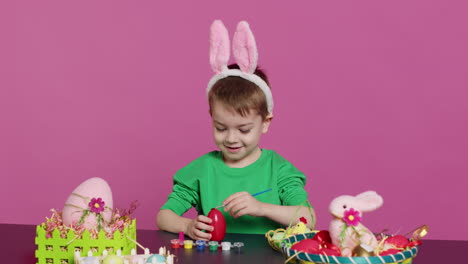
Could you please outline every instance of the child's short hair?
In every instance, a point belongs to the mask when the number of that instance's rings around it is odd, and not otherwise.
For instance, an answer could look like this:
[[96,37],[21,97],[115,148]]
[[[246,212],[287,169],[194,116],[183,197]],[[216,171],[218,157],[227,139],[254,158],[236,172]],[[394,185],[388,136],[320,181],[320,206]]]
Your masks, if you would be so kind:
[[[208,96],[210,116],[212,113],[212,108],[215,101],[219,102],[231,107],[242,116],[246,116],[251,111],[255,111],[265,120],[269,113],[265,94],[257,85],[250,81],[237,76],[228,76],[228,77],[218,80],[213,86],[209,92]],[[265,73],[257,67],[254,73],[266,82],[271,87],[268,81],[268,79]],[[228,66],[229,69],[240,69],[236,63]]]

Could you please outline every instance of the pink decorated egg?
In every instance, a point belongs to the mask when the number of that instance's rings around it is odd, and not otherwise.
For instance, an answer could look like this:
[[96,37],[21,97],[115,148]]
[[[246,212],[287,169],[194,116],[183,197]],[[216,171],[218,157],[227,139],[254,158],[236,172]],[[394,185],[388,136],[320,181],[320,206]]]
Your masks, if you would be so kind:
[[[103,227],[111,220],[113,204],[112,194],[111,189],[107,182],[102,178],[94,177],[82,182],[79,186],[75,188],[66,201],[62,213],[63,224],[68,226],[79,222],[83,215],[83,224],[86,229],[92,229],[97,228],[99,224]],[[99,214],[103,218],[99,223]]]

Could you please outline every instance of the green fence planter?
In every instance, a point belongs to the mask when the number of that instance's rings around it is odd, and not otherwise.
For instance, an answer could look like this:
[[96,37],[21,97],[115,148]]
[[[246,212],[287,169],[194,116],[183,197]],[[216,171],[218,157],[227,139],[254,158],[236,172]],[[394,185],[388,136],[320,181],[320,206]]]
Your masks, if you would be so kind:
[[91,238],[88,230],[85,230],[80,238],[76,238],[76,233],[72,230],[70,230],[65,238],[61,238],[59,230],[54,230],[50,238],[46,237],[45,223],[37,226],[36,231],[35,243],[37,246],[35,253],[37,260],[37,264],[73,264],[75,251],[79,250],[81,256],[87,256],[89,250],[92,250],[94,256],[102,255],[103,251],[106,250],[111,254],[115,254],[117,250],[121,249],[122,255],[129,255],[132,249],[136,249],[136,244],[132,241],[136,241],[136,221],[134,218],[129,227],[125,228],[123,232],[116,231],[111,239],[106,237],[106,233],[102,230],[99,231],[97,239]]

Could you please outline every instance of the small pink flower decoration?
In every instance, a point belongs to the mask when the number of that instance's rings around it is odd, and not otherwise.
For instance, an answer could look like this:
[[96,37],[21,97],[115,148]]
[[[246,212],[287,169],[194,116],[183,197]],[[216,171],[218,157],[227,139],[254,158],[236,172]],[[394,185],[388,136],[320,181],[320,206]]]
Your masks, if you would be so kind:
[[345,221],[347,225],[357,226],[361,220],[361,217],[359,216],[359,212],[353,209],[353,208],[349,208],[351,209],[345,211],[343,220]]
[[88,205],[90,207],[90,211],[97,214],[101,213],[105,208],[105,202],[100,198],[92,198]]
[[[131,214],[135,211],[139,204],[137,201],[133,201],[130,206],[130,209],[120,210],[116,208],[112,209],[106,208],[104,201],[100,198],[92,198],[90,203],[88,203],[88,208],[83,210],[83,215],[79,221],[67,226],[63,224],[62,216],[62,212],[58,212],[54,209],[51,209],[52,215],[50,218],[46,217],[45,229],[46,233],[46,238],[52,238],[54,230],[58,230],[61,238],[67,238],[68,233],[71,229],[74,233],[80,238],[85,230],[89,230],[90,236],[93,239],[97,239],[100,231],[102,230],[107,238],[112,239],[114,236],[114,232],[118,230],[122,233],[127,228],[130,226],[133,220]],[[92,212],[92,208],[100,208],[98,213],[96,213],[97,217],[98,226],[90,229],[86,229],[83,224],[83,219]],[[106,223],[105,229],[101,225],[102,217],[100,212],[106,210],[112,210],[112,217],[109,223]]]

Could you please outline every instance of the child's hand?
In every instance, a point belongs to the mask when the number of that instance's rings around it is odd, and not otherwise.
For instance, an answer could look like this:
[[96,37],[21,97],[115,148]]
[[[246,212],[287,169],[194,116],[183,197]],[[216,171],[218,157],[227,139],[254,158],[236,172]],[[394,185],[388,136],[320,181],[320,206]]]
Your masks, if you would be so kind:
[[210,225],[212,221],[211,219],[206,216],[202,215],[198,215],[195,219],[191,219],[190,223],[188,224],[187,229],[185,233],[186,234],[194,240],[203,240],[207,241],[211,239],[211,234],[206,232],[201,231],[205,230],[210,232],[214,230],[214,227]]
[[263,203],[257,200],[251,195],[247,192],[239,192],[233,194],[226,199],[223,204],[226,204],[225,209],[223,209],[227,212],[231,212],[229,214],[235,218],[245,215],[249,215],[258,217],[259,216],[263,216]]

